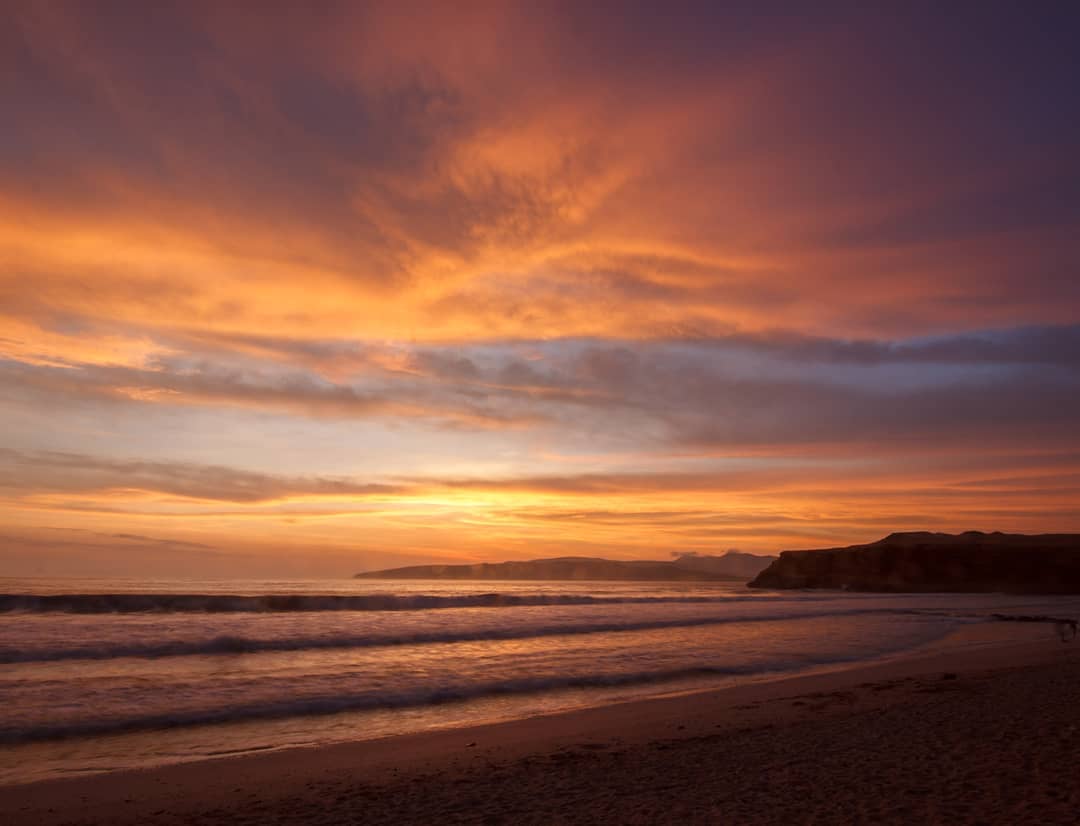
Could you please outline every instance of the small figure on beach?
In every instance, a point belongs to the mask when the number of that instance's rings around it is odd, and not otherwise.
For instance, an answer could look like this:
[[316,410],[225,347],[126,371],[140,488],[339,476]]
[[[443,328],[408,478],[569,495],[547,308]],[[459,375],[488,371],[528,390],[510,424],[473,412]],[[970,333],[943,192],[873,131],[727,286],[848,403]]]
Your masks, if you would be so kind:
[[1076,620],[1063,619],[1055,622],[1055,631],[1059,637],[1063,642],[1069,642],[1077,637],[1078,623]]

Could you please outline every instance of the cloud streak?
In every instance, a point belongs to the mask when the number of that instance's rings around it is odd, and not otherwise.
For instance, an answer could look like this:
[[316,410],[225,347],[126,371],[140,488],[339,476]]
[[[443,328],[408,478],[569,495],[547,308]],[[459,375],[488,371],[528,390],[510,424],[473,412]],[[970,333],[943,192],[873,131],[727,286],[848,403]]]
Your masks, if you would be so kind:
[[321,478],[291,478],[238,470],[217,466],[114,459],[55,452],[29,453],[3,448],[0,452],[0,489],[22,496],[73,493],[79,494],[142,493],[160,494],[194,500],[242,503],[261,503],[285,498],[386,496],[398,492],[402,489],[391,485],[360,483],[348,480]]
[[243,340],[244,352],[173,354],[142,368],[88,364],[40,365],[10,360],[2,366],[8,394],[22,391],[60,398],[128,404],[229,406],[315,417],[429,422],[434,426],[581,430],[590,433],[628,428],[642,434],[657,449],[679,445],[741,450],[800,449],[814,445],[940,448],[995,438],[1017,445],[1072,444],[1080,406],[1080,338],[1075,327],[1026,328],[899,342],[830,340],[782,336],[646,343],[600,341],[526,342],[436,348]]

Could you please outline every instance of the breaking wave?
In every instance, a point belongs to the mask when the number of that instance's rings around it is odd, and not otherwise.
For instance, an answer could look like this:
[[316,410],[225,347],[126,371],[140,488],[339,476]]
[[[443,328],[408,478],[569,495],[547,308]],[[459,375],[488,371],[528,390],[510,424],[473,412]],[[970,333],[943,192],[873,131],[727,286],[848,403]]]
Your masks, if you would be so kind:
[[80,737],[186,726],[333,714],[350,711],[423,707],[458,701],[571,689],[583,689],[641,685],[708,677],[734,677],[750,674],[775,673],[846,662],[848,658],[828,658],[816,662],[779,660],[763,665],[724,667],[704,666],[650,671],[576,675],[564,677],[522,677],[469,685],[430,687],[397,692],[371,691],[268,701],[224,707],[53,723],[39,723],[25,726],[0,724],[0,743],[15,743]]
[[136,593],[49,595],[0,594],[0,612],[101,614],[114,613],[238,613],[348,611],[403,611],[474,607],[494,607],[626,604],[693,603],[729,603],[743,601],[760,601],[761,597],[701,596],[625,596],[607,597],[584,594],[509,594],[492,592],[446,596],[376,594],[354,595],[299,595],[283,594],[255,595]]
[[449,631],[263,638],[234,635],[220,635],[207,639],[112,644],[100,646],[75,646],[44,648],[0,648],[0,663],[40,662],[66,660],[100,660],[125,657],[144,658],[358,648],[386,647],[406,645],[526,639],[550,636],[642,631],[684,627],[688,628],[736,623],[801,620],[837,616],[880,615],[928,615],[932,612],[886,608],[853,608],[828,612],[788,612],[781,614],[739,614],[671,619],[532,626]]

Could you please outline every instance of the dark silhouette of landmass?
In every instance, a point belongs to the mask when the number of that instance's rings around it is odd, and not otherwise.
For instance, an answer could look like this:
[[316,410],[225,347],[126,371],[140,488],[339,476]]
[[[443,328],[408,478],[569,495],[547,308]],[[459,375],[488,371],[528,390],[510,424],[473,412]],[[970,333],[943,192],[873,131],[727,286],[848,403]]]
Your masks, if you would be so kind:
[[355,574],[355,578],[490,580],[581,580],[678,581],[747,581],[767,566],[777,557],[732,552],[722,556],[684,555],[672,561],[624,561],[584,557],[573,557],[460,565],[421,565]]
[[808,588],[885,592],[955,592],[1080,593],[1080,534],[1023,535],[972,531],[956,535],[925,532],[895,533],[871,544],[818,550],[785,551],[748,585],[755,588],[799,589]]

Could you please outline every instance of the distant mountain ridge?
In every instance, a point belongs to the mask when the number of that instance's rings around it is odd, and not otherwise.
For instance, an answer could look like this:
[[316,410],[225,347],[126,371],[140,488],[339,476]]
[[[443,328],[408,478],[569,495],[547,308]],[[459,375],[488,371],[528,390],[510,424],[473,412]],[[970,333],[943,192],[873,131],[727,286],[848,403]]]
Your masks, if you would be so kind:
[[672,561],[630,561],[585,557],[571,557],[458,565],[422,565],[359,573],[354,578],[388,579],[518,580],[545,580],[686,581],[746,581],[768,566],[776,557],[732,552],[722,556],[686,555]]
[[753,588],[802,589],[839,589],[881,592],[951,592],[1080,593],[1080,534],[1026,535],[969,531],[958,535],[924,532],[895,533],[873,543],[831,549],[786,551],[748,584]]

